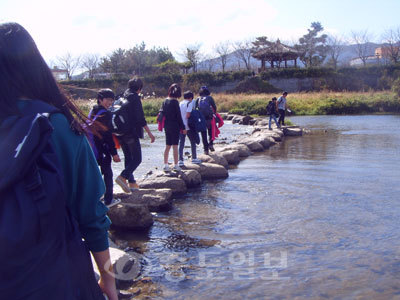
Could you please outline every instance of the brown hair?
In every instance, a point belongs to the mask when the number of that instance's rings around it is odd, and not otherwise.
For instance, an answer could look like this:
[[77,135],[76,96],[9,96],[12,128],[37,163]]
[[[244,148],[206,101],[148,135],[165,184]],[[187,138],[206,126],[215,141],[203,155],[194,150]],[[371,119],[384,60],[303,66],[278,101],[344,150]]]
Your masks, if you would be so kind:
[[168,90],[168,96],[172,98],[180,98],[182,94],[181,95],[181,90],[180,86],[176,83],[175,83],[171,85]]

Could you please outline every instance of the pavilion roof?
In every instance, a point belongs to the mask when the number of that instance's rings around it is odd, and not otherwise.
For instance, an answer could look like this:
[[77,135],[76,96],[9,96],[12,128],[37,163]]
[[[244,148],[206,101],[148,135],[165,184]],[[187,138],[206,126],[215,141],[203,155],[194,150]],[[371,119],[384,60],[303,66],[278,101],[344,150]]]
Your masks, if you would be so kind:
[[299,51],[294,48],[281,43],[279,39],[275,42],[270,42],[266,45],[255,47],[252,50],[252,55],[254,58],[268,60],[266,61],[273,60],[290,60],[298,58],[300,54]]

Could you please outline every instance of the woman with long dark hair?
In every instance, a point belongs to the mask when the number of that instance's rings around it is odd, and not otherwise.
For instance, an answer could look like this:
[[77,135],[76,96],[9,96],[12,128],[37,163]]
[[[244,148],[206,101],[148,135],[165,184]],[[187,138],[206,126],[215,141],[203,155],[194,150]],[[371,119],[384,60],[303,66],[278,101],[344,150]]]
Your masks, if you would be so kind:
[[[22,26],[16,23],[2,23],[0,29],[0,129],[4,128],[10,120],[17,120],[31,113],[28,108],[43,109],[40,113],[54,112],[48,118],[52,132],[49,138],[50,152],[41,157],[51,158],[60,179],[54,182],[62,187],[63,193],[52,191],[52,185],[44,180],[49,179],[48,174],[39,172],[39,181],[36,186],[26,186],[33,189],[39,188],[43,191],[51,191],[60,197],[52,198],[45,194],[41,195],[32,194],[33,199],[38,199],[37,205],[26,203],[27,207],[32,207],[32,211],[11,210],[12,204],[7,200],[17,199],[23,202],[26,198],[19,195],[32,195],[23,190],[19,190],[15,187],[30,174],[17,174],[13,181],[7,183],[7,178],[11,173],[0,175],[0,295],[8,299],[103,299],[103,292],[110,299],[116,300],[117,296],[110,258],[108,240],[108,230],[110,222],[106,215],[107,209],[100,201],[105,189],[94,155],[83,133],[82,124],[87,119],[59,87],[32,38]],[[7,237],[7,232],[23,228],[30,220],[13,218],[16,214],[37,216],[36,210],[45,212],[29,230],[36,233],[30,245],[28,239],[21,239],[13,249],[7,249],[18,240],[19,236]],[[8,152],[7,145],[11,145],[15,142],[2,129],[0,143],[2,148],[0,167],[7,160],[16,159],[25,146],[25,139],[17,146],[15,157],[4,157]],[[100,272],[100,280],[97,285],[89,254],[89,250],[93,255]],[[43,170],[49,167],[47,161],[34,161]],[[41,201],[47,197],[49,201],[45,206]],[[34,133],[28,131],[27,136]]]

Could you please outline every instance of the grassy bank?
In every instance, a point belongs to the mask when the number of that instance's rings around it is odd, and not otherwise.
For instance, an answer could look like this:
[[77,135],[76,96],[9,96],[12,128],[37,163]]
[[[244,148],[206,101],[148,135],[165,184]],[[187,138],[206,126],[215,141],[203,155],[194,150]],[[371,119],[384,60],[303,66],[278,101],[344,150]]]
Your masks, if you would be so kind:
[[[314,115],[337,114],[354,114],[377,113],[400,113],[400,100],[398,96],[391,92],[373,92],[369,93],[351,92],[317,92],[315,93],[297,93],[289,94],[287,98],[289,107],[295,115]],[[274,96],[280,96],[276,94],[258,94],[252,95],[240,94],[232,95],[224,94],[214,95],[220,111],[223,111],[237,114],[248,115],[252,114],[261,115],[266,115],[265,107],[269,100]]]
[[[389,92],[370,92],[366,93],[356,92],[316,92],[314,93],[297,93],[289,94],[287,98],[289,107],[295,115],[316,115],[339,114],[356,114],[379,113],[400,113],[400,99],[395,93]],[[266,106],[269,100],[274,96],[278,97],[278,94],[212,94],[220,112],[227,112],[244,115],[266,115]],[[164,98],[151,98],[143,100],[143,108],[146,116],[150,122],[155,122],[155,117],[157,114]],[[88,113],[95,101],[79,100],[77,102],[81,109]]]

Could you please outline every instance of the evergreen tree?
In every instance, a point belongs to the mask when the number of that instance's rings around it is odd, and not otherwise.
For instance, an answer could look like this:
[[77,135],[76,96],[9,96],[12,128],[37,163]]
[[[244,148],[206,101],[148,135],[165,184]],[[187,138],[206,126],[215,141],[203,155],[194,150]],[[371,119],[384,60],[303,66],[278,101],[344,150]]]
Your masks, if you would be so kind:
[[295,45],[295,48],[300,51],[300,59],[306,67],[313,67],[322,65],[326,57],[329,48],[326,44],[327,38],[327,34],[320,34],[324,29],[320,22],[312,22],[311,27],[305,35],[299,39],[299,44]]

